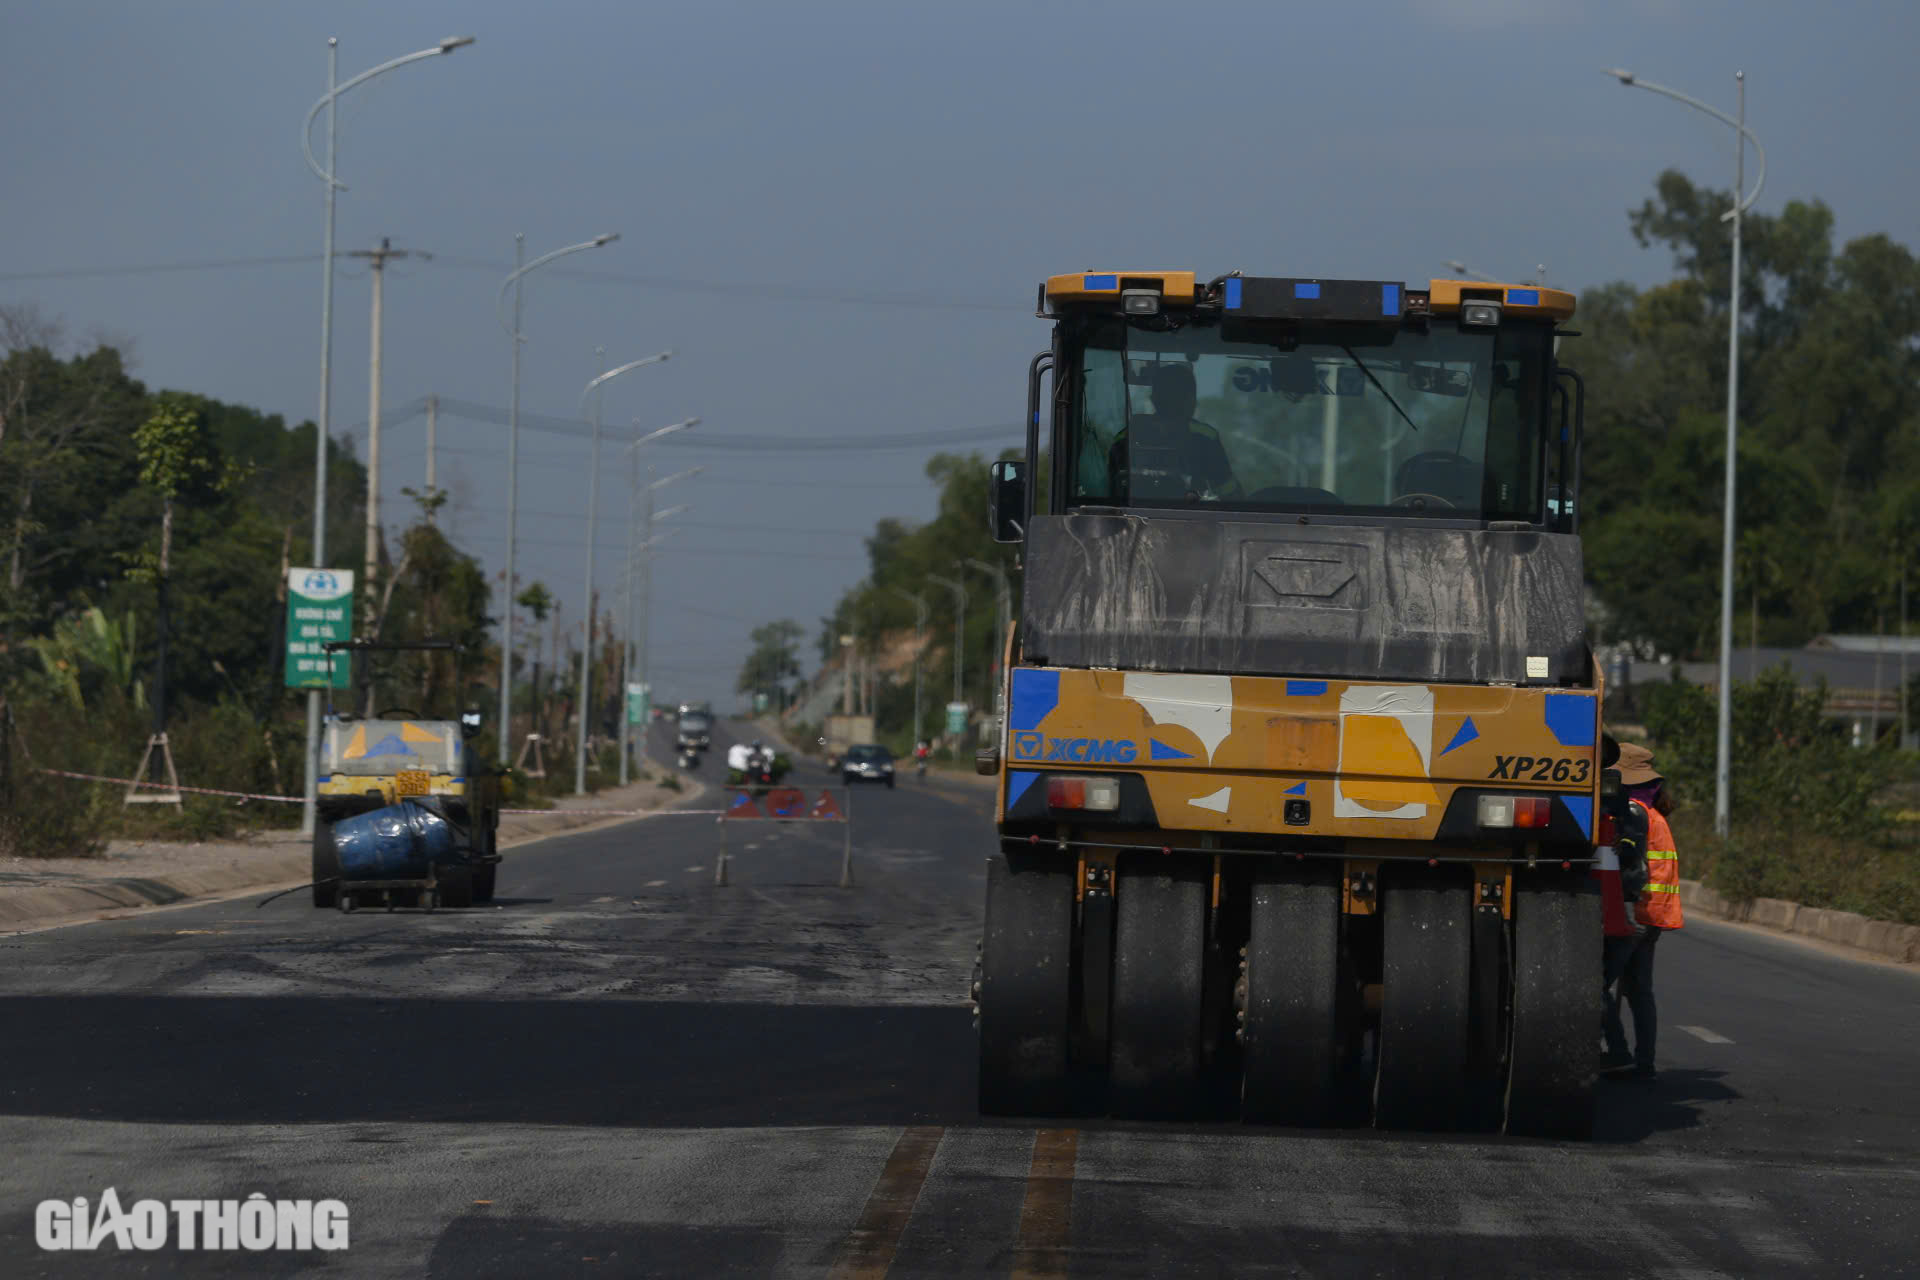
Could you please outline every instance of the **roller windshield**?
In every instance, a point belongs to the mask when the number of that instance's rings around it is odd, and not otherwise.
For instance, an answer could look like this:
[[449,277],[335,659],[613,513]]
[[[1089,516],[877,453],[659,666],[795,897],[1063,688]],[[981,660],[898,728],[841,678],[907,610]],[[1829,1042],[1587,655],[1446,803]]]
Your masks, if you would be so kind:
[[1462,329],[1437,317],[1426,330],[1343,327],[1301,328],[1268,341],[1228,339],[1210,318],[1170,314],[1139,321],[1103,318],[1079,328],[1078,352],[1069,351],[1074,374],[1067,434],[1068,505],[1265,510],[1339,509],[1359,514],[1540,522],[1551,336],[1545,326],[1508,324],[1496,330]]

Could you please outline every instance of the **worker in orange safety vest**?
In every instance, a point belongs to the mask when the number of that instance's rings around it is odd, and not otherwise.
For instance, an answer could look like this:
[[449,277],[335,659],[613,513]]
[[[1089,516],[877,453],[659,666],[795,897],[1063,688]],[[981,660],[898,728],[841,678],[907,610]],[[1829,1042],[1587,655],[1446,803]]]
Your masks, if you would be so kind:
[[[1672,798],[1646,747],[1631,743],[1622,745],[1618,763],[1621,781],[1630,796],[1629,812],[1646,820],[1646,883],[1633,910],[1638,936],[1611,970],[1617,970],[1615,990],[1603,1009],[1603,1031],[1608,1049],[1603,1063],[1611,1073],[1645,1078],[1655,1075],[1657,1012],[1653,981],[1654,957],[1660,935],[1683,926],[1677,848],[1666,816],[1672,812]],[[1629,1058],[1618,1005],[1622,998],[1630,1006],[1634,1024],[1634,1047]]]

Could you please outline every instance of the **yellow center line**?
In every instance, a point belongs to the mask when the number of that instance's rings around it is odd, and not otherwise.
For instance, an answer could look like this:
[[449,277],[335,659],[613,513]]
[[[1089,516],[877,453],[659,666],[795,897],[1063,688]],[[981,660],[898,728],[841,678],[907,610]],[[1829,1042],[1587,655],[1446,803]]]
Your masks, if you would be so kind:
[[849,1233],[832,1274],[835,1280],[879,1280],[887,1274],[945,1130],[939,1126],[905,1128],[897,1141],[854,1229]]
[[1072,1196],[1077,1156],[1078,1131],[1069,1129],[1056,1129],[1037,1132],[1018,1233],[1012,1280],[1039,1280],[1043,1277],[1064,1277],[1067,1273],[1067,1251],[1070,1240]]

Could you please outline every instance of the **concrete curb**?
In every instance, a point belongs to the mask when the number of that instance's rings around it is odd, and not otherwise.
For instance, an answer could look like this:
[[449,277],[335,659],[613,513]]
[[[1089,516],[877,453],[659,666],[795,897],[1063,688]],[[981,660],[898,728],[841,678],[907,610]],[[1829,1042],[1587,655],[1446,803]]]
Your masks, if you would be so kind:
[[1877,920],[1854,913],[1806,906],[1784,900],[1759,898],[1741,904],[1696,880],[1681,880],[1682,907],[1713,917],[1761,926],[1875,954],[1903,963],[1920,963],[1920,926]]
[[0,927],[36,925],[106,910],[167,905],[249,889],[304,883],[310,874],[310,853],[305,849],[273,853],[245,865],[149,877],[125,877],[74,884],[0,889]]

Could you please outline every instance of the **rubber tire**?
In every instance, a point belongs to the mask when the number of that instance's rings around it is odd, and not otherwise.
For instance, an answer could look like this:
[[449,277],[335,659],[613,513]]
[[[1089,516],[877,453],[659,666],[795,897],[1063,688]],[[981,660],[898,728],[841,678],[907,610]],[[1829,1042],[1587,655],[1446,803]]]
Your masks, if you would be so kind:
[[1114,1115],[1137,1118],[1165,1118],[1192,1114],[1201,1103],[1201,1043],[1204,1013],[1204,946],[1210,867],[1203,859],[1154,854],[1124,856],[1118,865],[1110,1047],[1109,1106]]
[[1068,1111],[1071,1096],[1068,1047],[1071,1013],[1071,972],[1074,903],[1071,865],[1017,853],[989,858],[979,997],[979,1106],[989,1115],[1058,1115]]
[[1241,1116],[1248,1123],[1308,1126],[1331,1124],[1336,1118],[1336,1076],[1343,1046],[1339,1014],[1339,937],[1342,879],[1341,866],[1325,859],[1293,865],[1266,858],[1254,874],[1247,957]]
[[438,873],[440,905],[447,908],[462,909],[472,907],[475,894],[475,879],[473,871],[466,867],[445,868]]
[[1516,1135],[1582,1140],[1592,1138],[1597,1060],[1595,1045],[1602,989],[1601,900],[1592,877],[1583,870],[1515,876],[1513,909],[1515,938],[1512,1033],[1506,1107],[1506,1132]]
[[312,899],[314,907],[329,909],[336,907],[339,893],[337,882],[340,872],[338,851],[332,839],[332,822],[316,818],[311,855]]
[[1390,868],[1382,878],[1383,986],[1374,1104],[1376,1127],[1390,1129],[1451,1130],[1462,1126],[1466,1113],[1470,1035],[1471,874],[1465,868]]
[[473,872],[473,900],[477,903],[491,903],[495,897],[497,864],[489,864]]

